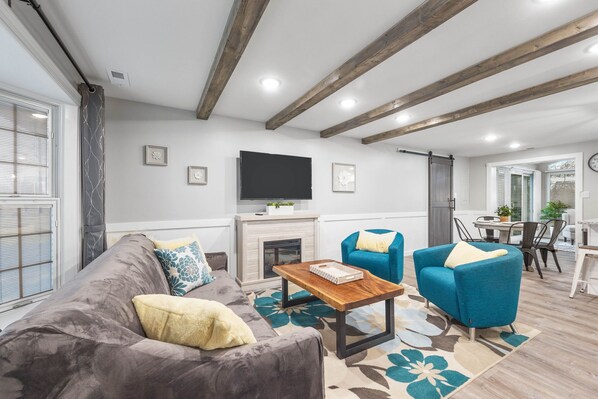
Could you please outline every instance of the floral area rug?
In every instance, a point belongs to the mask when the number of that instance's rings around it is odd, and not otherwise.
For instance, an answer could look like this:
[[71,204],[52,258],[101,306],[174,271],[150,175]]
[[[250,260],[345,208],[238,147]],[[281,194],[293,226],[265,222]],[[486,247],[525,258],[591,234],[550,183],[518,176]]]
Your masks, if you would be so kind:
[[[335,355],[336,337],[335,333],[336,323],[335,310],[321,301],[316,301],[286,309],[280,307],[281,294],[279,290],[257,291],[253,297],[256,310],[271,324],[278,334],[286,334],[308,327],[314,327],[321,333],[325,347],[324,356],[326,397],[371,399],[386,398],[410,398],[423,399],[448,397],[541,332],[517,322],[518,335],[511,333],[508,327],[478,330],[476,342],[470,342],[466,328],[455,320],[450,320],[431,304],[430,310],[425,308],[423,299],[413,287],[405,285],[405,293],[395,299],[395,339],[342,360]],[[347,315],[347,339],[348,343],[379,332],[385,328],[384,303],[380,302],[350,311]],[[291,295],[291,299],[309,295],[307,291],[299,291]]]

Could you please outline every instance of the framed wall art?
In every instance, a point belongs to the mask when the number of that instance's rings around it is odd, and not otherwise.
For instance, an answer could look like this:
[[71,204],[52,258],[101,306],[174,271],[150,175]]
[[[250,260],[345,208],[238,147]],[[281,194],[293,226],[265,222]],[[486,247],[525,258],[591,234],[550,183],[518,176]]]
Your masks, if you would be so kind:
[[332,163],[332,188],[333,192],[355,192],[356,184],[356,167],[354,164]]
[[201,185],[207,185],[208,171],[207,167],[201,166],[188,166],[188,184]]
[[144,148],[144,165],[161,166],[167,166],[168,162],[168,149],[167,147],[151,145],[146,145]]

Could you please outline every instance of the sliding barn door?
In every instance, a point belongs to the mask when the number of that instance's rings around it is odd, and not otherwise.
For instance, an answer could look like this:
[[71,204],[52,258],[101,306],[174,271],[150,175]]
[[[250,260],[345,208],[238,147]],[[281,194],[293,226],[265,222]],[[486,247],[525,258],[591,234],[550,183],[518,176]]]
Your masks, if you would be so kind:
[[453,241],[453,228],[452,228],[454,204],[453,189],[453,158],[448,158],[429,155],[429,190],[428,239],[430,247],[454,242]]

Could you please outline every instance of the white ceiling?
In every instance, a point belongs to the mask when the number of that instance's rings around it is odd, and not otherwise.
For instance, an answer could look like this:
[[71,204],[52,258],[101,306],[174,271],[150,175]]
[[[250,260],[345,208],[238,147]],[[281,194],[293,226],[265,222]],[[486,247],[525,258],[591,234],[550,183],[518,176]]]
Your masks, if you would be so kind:
[[[196,108],[224,29],[233,0],[172,1],[142,0],[58,0],[41,4],[91,80],[104,86],[108,96],[191,110]],[[215,109],[215,114],[264,122],[283,108],[420,4],[423,0],[326,0],[281,1],[272,0]],[[288,123],[289,126],[319,131],[401,96],[597,9],[598,0],[480,0],[463,12]],[[598,85],[594,84],[473,118],[386,141],[399,146],[470,156],[506,152],[511,141],[522,142],[522,148],[547,146],[598,138]],[[409,123],[435,116],[598,65],[598,55],[584,52],[590,45],[598,41],[595,37],[407,110],[412,117]],[[343,134],[358,139],[399,126],[392,116]],[[130,74],[131,88],[119,88],[108,84],[106,67],[121,69]],[[264,92],[258,82],[268,75],[282,80],[282,85],[276,93]],[[350,110],[343,109],[337,104],[345,97],[357,98],[359,104]],[[496,143],[488,144],[481,138],[490,132],[500,137]]]

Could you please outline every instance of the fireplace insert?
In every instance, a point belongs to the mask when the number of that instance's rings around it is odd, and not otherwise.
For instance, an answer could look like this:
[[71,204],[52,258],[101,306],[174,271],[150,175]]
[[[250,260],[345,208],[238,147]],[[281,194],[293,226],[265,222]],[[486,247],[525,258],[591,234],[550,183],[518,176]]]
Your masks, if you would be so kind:
[[277,277],[277,274],[272,270],[273,266],[298,263],[301,263],[301,239],[290,239],[286,240],[280,240],[264,242],[263,247],[263,257],[264,279],[268,278]]

